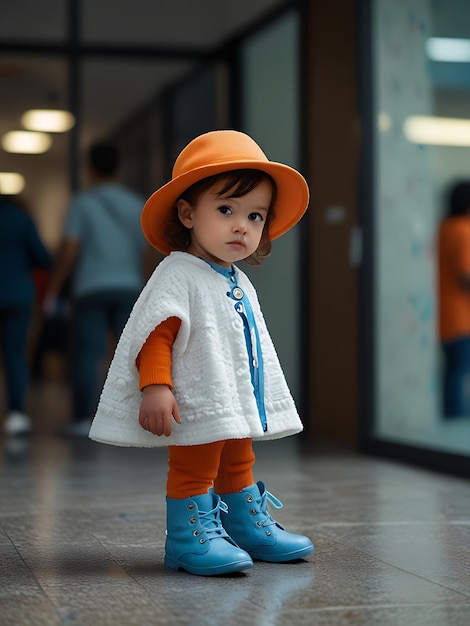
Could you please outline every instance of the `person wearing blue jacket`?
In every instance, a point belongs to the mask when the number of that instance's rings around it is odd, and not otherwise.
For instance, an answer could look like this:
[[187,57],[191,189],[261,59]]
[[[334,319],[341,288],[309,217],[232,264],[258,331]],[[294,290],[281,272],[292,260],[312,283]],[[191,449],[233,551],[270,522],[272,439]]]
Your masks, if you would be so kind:
[[26,393],[29,381],[29,366],[26,355],[27,343],[35,296],[34,270],[38,268],[48,269],[51,264],[51,256],[42,241],[32,218],[9,196],[0,196],[0,343],[5,379],[7,413],[4,428],[7,435],[27,434],[31,428],[31,419],[25,412]]

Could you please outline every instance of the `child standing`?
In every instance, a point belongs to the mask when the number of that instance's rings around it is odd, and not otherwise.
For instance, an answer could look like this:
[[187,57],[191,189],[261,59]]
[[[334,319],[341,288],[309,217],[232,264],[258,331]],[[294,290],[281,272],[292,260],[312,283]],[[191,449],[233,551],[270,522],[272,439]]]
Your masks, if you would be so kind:
[[244,133],[229,130],[208,132],[190,142],[176,160],[171,181],[156,191],[145,204],[141,218],[142,228],[150,244],[168,256],[159,264],[136,303],[116,349],[90,433],[91,439],[116,445],[150,447],[168,445],[166,566],[201,575],[213,575],[252,568],[252,559],[283,563],[303,557],[314,551],[310,538],[286,532],[267,512],[267,500],[278,508],[282,506],[261,481],[254,483],[252,440],[273,439],[292,435],[303,429],[262,315],[253,285],[233,263],[242,260],[257,266],[270,252],[271,242],[296,224],[306,210],[309,194],[305,179],[292,167],[269,161],[257,144]]

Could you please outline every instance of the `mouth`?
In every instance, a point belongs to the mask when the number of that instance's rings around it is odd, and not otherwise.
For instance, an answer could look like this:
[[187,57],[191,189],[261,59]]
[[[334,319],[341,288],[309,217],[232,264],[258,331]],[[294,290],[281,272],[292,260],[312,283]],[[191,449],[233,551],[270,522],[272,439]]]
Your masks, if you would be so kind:
[[244,241],[240,240],[233,240],[235,241],[228,242],[228,245],[237,249],[243,249],[246,247]]

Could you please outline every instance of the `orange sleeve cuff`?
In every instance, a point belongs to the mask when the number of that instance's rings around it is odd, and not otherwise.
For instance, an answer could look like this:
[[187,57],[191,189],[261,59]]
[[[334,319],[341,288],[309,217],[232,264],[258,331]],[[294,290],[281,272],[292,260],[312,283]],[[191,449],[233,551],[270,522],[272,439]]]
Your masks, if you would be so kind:
[[148,385],[157,384],[164,384],[173,389],[171,373],[172,357],[172,348],[181,324],[181,320],[176,317],[170,317],[163,322],[149,335],[136,360],[136,365],[139,371],[139,389],[141,390]]

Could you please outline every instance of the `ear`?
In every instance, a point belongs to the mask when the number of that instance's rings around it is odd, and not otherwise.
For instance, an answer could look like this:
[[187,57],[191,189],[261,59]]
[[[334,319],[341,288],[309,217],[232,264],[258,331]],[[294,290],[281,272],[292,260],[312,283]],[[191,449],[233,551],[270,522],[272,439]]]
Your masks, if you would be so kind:
[[179,199],[176,204],[179,219],[184,226],[189,229],[192,229],[193,225],[192,214],[193,210],[191,206],[187,201],[183,199]]

